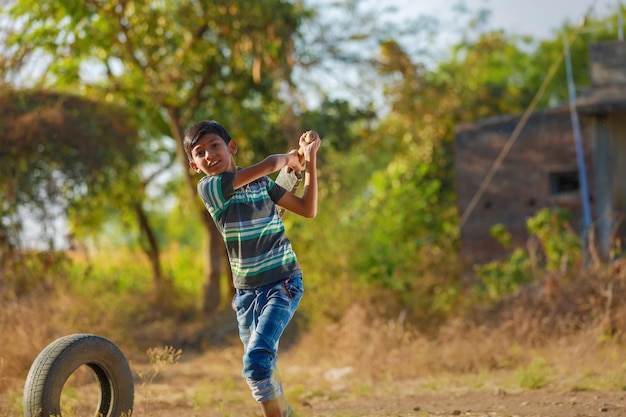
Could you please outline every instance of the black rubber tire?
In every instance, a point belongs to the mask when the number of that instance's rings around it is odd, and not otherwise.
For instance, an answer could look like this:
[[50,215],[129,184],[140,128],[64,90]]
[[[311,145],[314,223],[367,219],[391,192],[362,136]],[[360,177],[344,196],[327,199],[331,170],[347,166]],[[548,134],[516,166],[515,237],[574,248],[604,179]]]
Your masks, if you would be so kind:
[[24,417],[40,417],[61,416],[61,395],[67,379],[82,365],[88,365],[97,377],[100,393],[95,416],[102,417],[131,417],[134,400],[134,387],[131,370],[125,357],[116,345],[102,337],[89,334],[72,334],[58,339],[47,346],[37,357],[31,367],[26,380],[23,399]]

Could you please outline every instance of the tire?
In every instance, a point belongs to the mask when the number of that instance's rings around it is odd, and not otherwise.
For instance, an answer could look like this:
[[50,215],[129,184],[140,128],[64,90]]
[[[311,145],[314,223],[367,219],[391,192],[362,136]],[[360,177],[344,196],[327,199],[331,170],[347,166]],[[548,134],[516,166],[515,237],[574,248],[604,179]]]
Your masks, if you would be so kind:
[[25,384],[23,401],[24,417],[61,417],[61,395],[67,379],[82,365],[88,366],[96,376],[100,393],[95,416],[100,417],[129,417],[132,413],[134,398],[134,388],[131,370],[126,359],[117,346],[105,338],[89,334],[74,334],[59,338],[47,346],[36,358],[29,371]]

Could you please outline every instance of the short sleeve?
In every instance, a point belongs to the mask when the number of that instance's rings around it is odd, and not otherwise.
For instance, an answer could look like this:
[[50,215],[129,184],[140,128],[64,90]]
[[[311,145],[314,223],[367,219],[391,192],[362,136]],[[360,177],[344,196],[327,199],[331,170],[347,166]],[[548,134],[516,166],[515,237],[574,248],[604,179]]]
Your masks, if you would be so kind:
[[205,176],[198,182],[197,189],[199,195],[207,209],[214,218],[219,216],[227,206],[230,199],[234,193],[234,173],[227,172],[216,176]]
[[287,191],[286,189],[279,185],[274,181],[271,178],[267,177],[267,190],[270,197],[273,202],[276,203],[284,196]]

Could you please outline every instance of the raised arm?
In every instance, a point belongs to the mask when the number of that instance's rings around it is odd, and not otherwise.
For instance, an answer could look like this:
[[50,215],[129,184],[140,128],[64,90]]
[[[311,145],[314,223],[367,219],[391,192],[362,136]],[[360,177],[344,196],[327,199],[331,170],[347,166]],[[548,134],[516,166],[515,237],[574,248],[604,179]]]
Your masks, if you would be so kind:
[[289,166],[296,171],[300,171],[304,169],[304,166],[300,160],[297,150],[293,150],[286,154],[278,154],[270,155],[260,162],[245,168],[236,171],[234,181],[234,185],[235,189],[239,188],[255,180],[278,171],[284,167]]
[[317,157],[317,152],[321,143],[320,138],[308,143],[304,138],[304,134],[300,139],[300,145],[304,150],[305,168],[304,189],[301,198],[295,194],[288,192],[279,200],[278,204],[282,207],[296,214],[306,217],[315,217],[317,213],[318,197],[318,187],[316,161]]

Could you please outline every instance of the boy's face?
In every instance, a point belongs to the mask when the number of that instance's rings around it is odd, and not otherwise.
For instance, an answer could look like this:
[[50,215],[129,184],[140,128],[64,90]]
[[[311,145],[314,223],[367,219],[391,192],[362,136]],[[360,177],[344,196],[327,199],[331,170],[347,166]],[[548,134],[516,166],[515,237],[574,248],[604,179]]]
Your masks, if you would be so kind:
[[232,138],[228,144],[218,134],[210,133],[202,137],[191,150],[192,161],[188,165],[197,172],[201,172],[207,175],[212,176],[218,175],[225,172],[235,172],[237,168],[233,156],[237,150],[237,144]]

